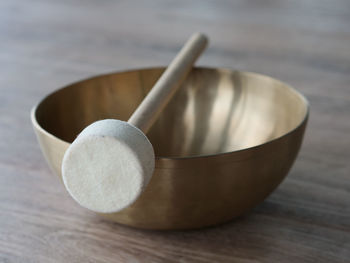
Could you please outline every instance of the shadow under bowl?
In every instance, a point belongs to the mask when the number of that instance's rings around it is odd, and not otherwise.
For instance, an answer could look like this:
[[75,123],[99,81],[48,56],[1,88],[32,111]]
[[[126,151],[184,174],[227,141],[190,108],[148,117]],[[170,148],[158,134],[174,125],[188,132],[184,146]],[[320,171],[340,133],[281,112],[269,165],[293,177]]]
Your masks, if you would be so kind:
[[[121,212],[101,215],[113,221],[135,227],[151,229],[181,229],[198,228],[225,222],[246,212],[264,200],[280,183],[287,174],[297,156],[302,140],[308,117],[308,102],[302,95],[288,85],[269,77],[253,73],[233,71],[226,69],[194,68],[182,86],[147,135],[154,146],[156,157],[155,172],[146,190],[134,204]],[[163,72],[165,68],[150,68],[109,74],[98,76],[69,85],[45,97],[32,111],[32,121],[40,146],[49,165],[57,175],[61,177],[61,162],[66,149],[84,127],[97,120],[111,118],[127,120]]]

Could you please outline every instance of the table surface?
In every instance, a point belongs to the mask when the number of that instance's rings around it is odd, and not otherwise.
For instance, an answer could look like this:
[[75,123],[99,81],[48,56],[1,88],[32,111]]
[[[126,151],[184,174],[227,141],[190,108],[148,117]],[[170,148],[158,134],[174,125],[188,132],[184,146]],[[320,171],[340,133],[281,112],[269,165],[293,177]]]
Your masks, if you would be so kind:
[[[221,1],[215,0],[193,1],[167,1],[55,0],[1,0],[0,5],[0,205],[0,262],[247,262],[350,262],[350,41],[350,2],[346,0],[328,1],[244,1]],[[50,171],[41,153],[30,124],[29,111],[43,96],[66,84],[92,75],[125,69],[165,65],[170,61],[190,34],[195,31],[205,31],[211,39],[211,45],[197,64],[214,67],[226,67],[266,74],[287,82],[307,96],[311,106],[311,114],[304,142],[297,161],[286,179],[273,194],[248,214],[227,224],[195,231],[148,231],[135,229],[108,222],[81,208],[72,201],[59,181]]]

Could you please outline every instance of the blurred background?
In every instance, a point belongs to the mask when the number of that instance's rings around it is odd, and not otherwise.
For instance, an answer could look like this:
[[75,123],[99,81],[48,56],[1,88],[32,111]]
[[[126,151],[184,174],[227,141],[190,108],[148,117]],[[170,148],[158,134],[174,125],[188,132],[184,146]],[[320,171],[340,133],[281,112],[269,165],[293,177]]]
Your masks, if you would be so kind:
[[[240,1],[218,0],[190,1],[154,0],[150,1],[78,0],[0,0],[0,258],[1,262],[100,262],[228,262],[349,262],[350,254],[350,78],[350,0],[295,0]],[[29,111],[43,96],[69,83],[98,74],[128,69],[167,65],[193,31],[205,32],[210,38],[211,44],[197,64],[212,67],[223,67],[265,74],[289,83],[308,98],[311,106],[310,120],[301,152],[287,179],[266,201],[244,217],[219,227],[191,232],[157,232],[136,230],[103,221],[75,205],[48,168],[38,147],[29,119]]]

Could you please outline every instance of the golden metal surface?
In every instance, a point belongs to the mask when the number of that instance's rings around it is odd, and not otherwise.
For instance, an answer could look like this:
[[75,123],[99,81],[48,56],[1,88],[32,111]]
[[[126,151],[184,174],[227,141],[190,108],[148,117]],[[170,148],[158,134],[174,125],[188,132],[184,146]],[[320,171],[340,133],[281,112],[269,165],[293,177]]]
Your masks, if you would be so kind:
[[[256,205],[269,195],[286,176],[296,157],[301,144],[308,117],[308,104],[304,97],[285,84],[269,77],[251,73],[233,71],[221,69],[195,68],[148,134],[157,155],[155,173],[148,187],[139,199],[130,207],[118,213],[102,215],[113,221],[132,226],[153,229],[176,229],[197,228],[224,222],[242,214]],[[56,174],[60,175],[60,168],[63,155],[69,144],[84,127],[99,119],[112,118],[127,120],[161,74],[164,69],[152,68],[104,75],[75,83],[48,96],[32,111],[32,120],[38,139],[48,163]]]

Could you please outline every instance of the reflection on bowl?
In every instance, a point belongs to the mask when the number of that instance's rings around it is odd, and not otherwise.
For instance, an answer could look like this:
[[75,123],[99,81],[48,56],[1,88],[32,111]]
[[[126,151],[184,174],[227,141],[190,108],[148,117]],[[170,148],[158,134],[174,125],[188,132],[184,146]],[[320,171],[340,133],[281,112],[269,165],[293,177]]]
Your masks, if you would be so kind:
[[[280,81],[258,74],[221,69],[195,68],[147,135],[152,143],[156,154],[156,168],[153,178],[142,196],[130,207],[120,212],[101,215],[114,221],[136,227],[154,229],[176,229],[197,228],[224,222],[242,214],[256,205],[269,195],[286,176],[296,157],[301,144],[308,116],[308,104],[305,98],[295,90]],[[60,167],[65,150],[82,129],[96,120],[110,118],[127,120],[162,73],[164,68],[151,68],[110,74],[95,77],[75,83],[59,90],[44,98],[32,112],[32,122],[43,152],[50,166],[56,174],[60,176]]]

